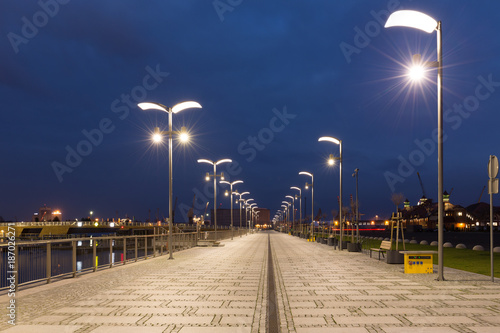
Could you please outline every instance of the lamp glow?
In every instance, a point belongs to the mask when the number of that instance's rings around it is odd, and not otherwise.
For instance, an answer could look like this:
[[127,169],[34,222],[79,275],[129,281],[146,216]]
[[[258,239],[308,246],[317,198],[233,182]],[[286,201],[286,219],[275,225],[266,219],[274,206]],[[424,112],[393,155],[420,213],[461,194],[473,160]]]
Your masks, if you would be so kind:
[[154,103],[147,102],[143,103],[139,103],[138,106],[143,110],[155,109],[158,110],[166,112],[168,112],[167,108],[164,106],[158,103]]
[[409,10],[401,10],[395,12],[390,15],[384,27],[386,28],[400,26],[405,27],[409,27],[414,28],[430,33],[437,29],[438,23],[435,19],[423,13],[417,11]]
[[162,138],[163,139],[161,134],[159,133],[154,133],[152,136],[152,138],[153,142],[158,143],[162,142]]
[[340,140],[337,139],[332,137],[321,137],[317,140],[320,141],[328,141],[336,144],[340,144]]
[[334,159],[333,154],[330,154],[328,161],[328,165],[333,166],[334,164]]
[[181,127],[181,130],[179,134],[179,140],[184,143],[188,142],[189,140],[189,133],[187,131],[185,126]]
[[188,102],[183,102],[175,105],[175,106],[172,107],[172,112],[175,113],[179,112],[185,109],[192,108],[202,108],[200,104],[196,102],[192,101],[186,101]]
[[418,81],[422,79],[425,75],[425,70],[423,66],[419,65],[415,65],[411,67],[410,68],[408,74],[408,75],[412,81]]

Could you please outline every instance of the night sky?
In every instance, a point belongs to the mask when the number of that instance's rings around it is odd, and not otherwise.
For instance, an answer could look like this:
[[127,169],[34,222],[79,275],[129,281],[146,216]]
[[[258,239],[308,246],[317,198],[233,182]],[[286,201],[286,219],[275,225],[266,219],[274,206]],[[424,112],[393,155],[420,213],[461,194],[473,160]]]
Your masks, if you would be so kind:
[[[407,28],[382,28],[390,10],[417,9],[443,22],[445,144],[444,149],[444,187],[449,193],[453,187],[451,202],[464,206],[477,202],[488,177],[487,166],[489,155],[500,155],[500,41],[499,1],[409,1],[260,1],[238,0],[202,1],[187,0],[151,1],[124,0],[74,1],[64,0],[8,1],[0,3],[0,92],[1,96],[0,167],[0,215],[6,220],[28,220],[43,204],[62,211],[64,220],[86,217],[91,209],[98,218],[131,217],[144,220],[160,211],[160,218],[168,215],[168,147],[151,144],[150,135],[155,126],[167,131],[168,114],[158,111],[142,111],[135,105],[139,102],[156,102],[171,106],[186,100],[198,101],[204,108],[185,110],[173,116],[174,130],[186,125],[193,138],[189,146],[174,142],[174,198],[178,197],[176,222],[183,221],[196,193],[195,212],[203,211],[207,200],[213,207],[212,188],[203,178],[213,168],[196,162],[200,157],[213,160],[231,158],[235,164],[217,168],[233,181],[240,179],[245,183],[234,188],[249,192],[261,208],[269,208],[273,216],[294,185],[303,188],[309,177],[297,175],[301,170],[315,173],[315,214],[319,208],[331,218],[331,209],[338,210],[339,168],[326,165],[328,154],[339,155],[338,145],[317,141],[320,136],[332,136],[343,140],[343,199],[345,206],[355,191],[354,169],[359,167],[360,218],[389,217],[394,208],[390,194],[401,193],[414,204],[423,195],[416,172],[420,172],[427,196],[437,200],[437,146],[433,132],[437,128],[436,70],[429,71],[423,84],[410,83],[404,74],[413,54],[420,53],[426,60],[436,60],[436,35]],[[302,190],[310,213],[310,190]],[[229,200],[221,195],[217,201],[229,209]],[[488,201],[486,190],[481,201]]]

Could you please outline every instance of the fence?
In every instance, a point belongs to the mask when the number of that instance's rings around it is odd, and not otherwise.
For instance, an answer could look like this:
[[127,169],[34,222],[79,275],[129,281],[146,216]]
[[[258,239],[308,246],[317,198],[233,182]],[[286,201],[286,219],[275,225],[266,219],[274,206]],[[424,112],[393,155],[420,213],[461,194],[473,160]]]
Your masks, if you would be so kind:
[[[0,243],[0,291],[11,289],[13,284],[16,291],[19,286],[37,282],[43,282],[50,283],[54,278],[75,277],[79,274],[96,271],[105,268],[111,268],[115,266],[168,254],[168,234],[162,234],[150,235],[92,237],[22,242],[16,241],[14,246],[8,244]],[[194,232],[172,233],[172,253],[196,246],[198,239],[215,239],[214,231],[199,233]],[[231,238],[231,230],[217,230],[217,240]],[[233,231],[235,237],[246,233],[247,229],[238,229]]]

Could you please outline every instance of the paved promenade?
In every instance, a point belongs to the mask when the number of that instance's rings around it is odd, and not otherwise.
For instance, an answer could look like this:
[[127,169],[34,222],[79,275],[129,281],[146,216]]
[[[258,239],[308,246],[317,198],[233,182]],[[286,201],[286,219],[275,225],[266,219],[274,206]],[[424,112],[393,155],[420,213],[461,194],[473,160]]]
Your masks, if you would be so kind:
[[[368,332],[442,332],[485,333],[500,332],[500,284],[489,281],[489,277],[454,270],[444,269],[445,281],[434,281],[436,275],[404,275],[402,265],[390,265],[361,253],[339,252],[325,245],[307,242],[303,239],[273,232],[261,232],[256,234],[224,241],[225,247],[195,248],[175,253],[175,260],[168,260],[167,256],[105,270],[17,292],[17,326],[7,324],[6,307],[8,296],[0,296],[3,311],[0,331],[9,333],[26,332],[49,333],[65,332],[70,333],[161,333],[194,333],[266,332],[268,313],[269,289],[268,268],[272,269],[274,277],[275,300],[281,332],[313,333]],[[268,264],[270,234],[272,266]]]

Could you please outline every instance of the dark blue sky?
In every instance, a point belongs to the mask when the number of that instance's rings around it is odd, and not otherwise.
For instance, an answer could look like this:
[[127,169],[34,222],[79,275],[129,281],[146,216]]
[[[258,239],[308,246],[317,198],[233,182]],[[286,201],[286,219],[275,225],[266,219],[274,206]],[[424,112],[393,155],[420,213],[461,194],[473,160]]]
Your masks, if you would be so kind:
[[[3,1],[0,5],[0,92],[2,100],[0,143],[0,216],[7,220],[27,220],[43,204],[62,210],[64,219],[81,218],[93,210],[96,217],[107,218],[133,216],[142,221],[159,208],[163,217],[168,212],[168,149],[151,145],[148,134],[156,126],[166,130],[169,117],[158,111],[141,111],[136,102],[151,101],[171,106],[185,100],[197,100],[204,108],[187,110],[173,116],[175,129],[185,125],[194,136],[191,144],[174,148],[174,197],[178,197],[177,216],[185,215],[196,193],[196,209],[213,204],[212,189],[203,179],[210,166],[196,163],[197,158],[231,158],[239,165],[219,168],[234,180],[244,180],[238,190],[249,191],[260,207],[278,210],[291,185],[303,187],[308,178],[297,173],[304,170],[315,173],[315,210],[338,210],[338,167],[328,168],[325,161],[330,153],[338,155],[338,146],[317,141],[320,136],[333,136],[343,140],[344,158],[344,203],[356,191],[352,171],[359,167],[360,209],[365,218],[388,217],[394,208],[390,198],[392,192],[401,192],[414,204],[422,194],[416,172],[420,172],[428,197],[437,198],[437,150],[432,133],[436,126],[436,71],[429,72],[425,85],[407,85],[404,69],[412,54],[421,53],[425,59],[436,60],[436,35],[402,28],[383,29],[380,22],[385,20],[388,9],[417,9],[443,22],[445,131],[444,158],[444,188],[453,191],[451,202],[466,206],[477,201],[487,178],[487,162],[490,154],[499,155],[500,53],[498,12],[500,5],[497,1],[315,1],[311,2],[223,0],[217,1],[94,1],[44,0],[37,2]],[[310,215],[310,191],[303,191]],[[219,195],[218,202],[229,208],[229,200]]]

